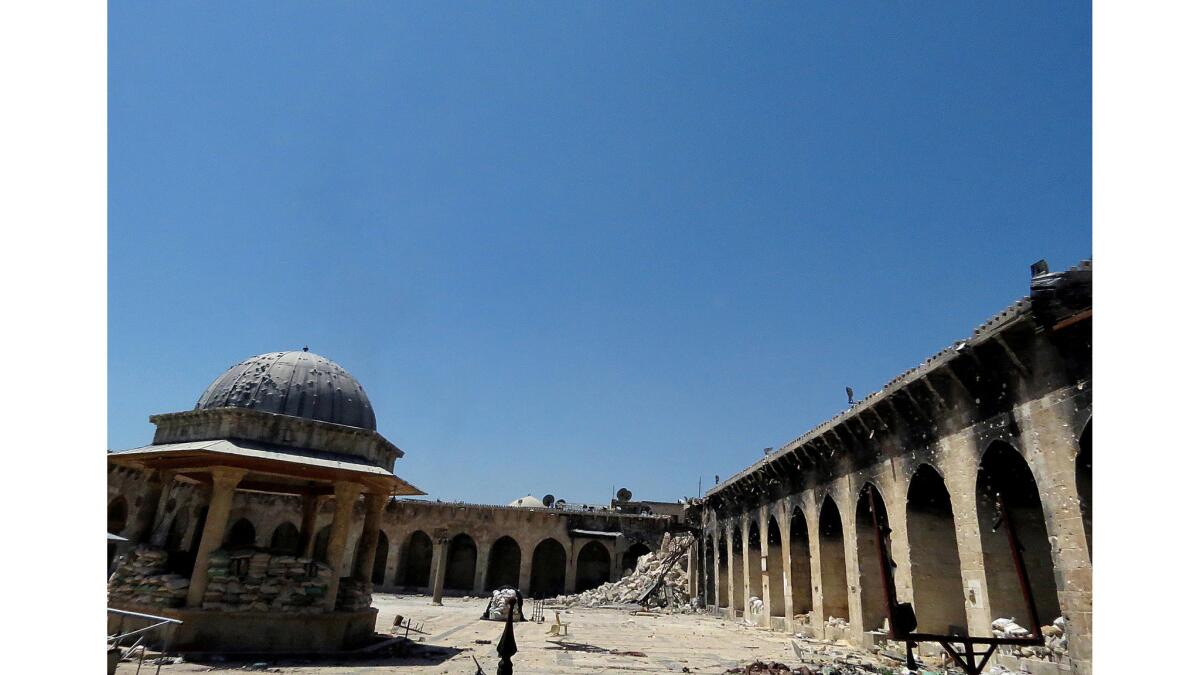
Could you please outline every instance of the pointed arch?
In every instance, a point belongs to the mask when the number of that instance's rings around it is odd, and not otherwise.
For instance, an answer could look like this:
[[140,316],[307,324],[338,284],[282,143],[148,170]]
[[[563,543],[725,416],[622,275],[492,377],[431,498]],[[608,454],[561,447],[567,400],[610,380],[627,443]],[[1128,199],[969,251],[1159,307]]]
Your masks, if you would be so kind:
[[819,519],[819,535],[818,542],[821,572],[820,586],[824,618],[838,617],[845,620],[849,620],[849,606],[843,525],[840,511],[831,496],[827,494],[822,503]]
[[608,549],[598,541],[589,541],[580,551],[576,568],[577,572],[576,592],[583,592],[599,586],[604,583],[610,581],[611,559]]
[[641,557],[651,552],[650,547],[641,542],[636,542],[626,550],[622,556],[621,571],[623,576],[636,569],[638,561]]
[[946,634],[965,634],[967,622],[963,580],[951,499],[942,476],[930,464],[920,464],[914,474],[909,486],[906,505],[906,517],[911,563],[914,599],[913,603],[919,632]]
[[992,441],[980,460],[976,484],[977,509],[991,614],[995,617],[1011,617],[1024,626],[1031,625],[1005,528],[992,526],[1003,521],[998,498],[1002,496],[1010,521],[1010,526],[1021,547],[1033,597],[1041,620],[1047,621],[1060,615],[1051,551],[1044,513],[1036,480],[1024,458],[1014,447],[1002,441]]
[[256,543],[256,531],[252,522],[246,518],[239,518],[230,528],[226,536],[224,544],[227,548],[233,549],[254,547]]
[[433,546],[431,538],[422,531],[418,530],[411,533],[406,543],[404,553],[402,557],[403,564],[397,575],[397,583],[401,586],[411,588],[428,588],[432,562]]
[[298,555],[301,544],[300,533],[296,525],[289,521],[285,521],[277,526],[272,533],[270,543],[270,551],[276,555]]
[[372,583],[376,585],[382,585],[385,580],[386,570],[389,552],[389,540],[386,534],[381,530],[379,530],[376,550],[372,566]]
[[767,563],[767,570],[766,574],[769,584],[769,593],[770,615],[776,617],[786,617],[786,609],[784,594],[783,543],[781,530],[775,517],[773,513],[768,517],[767,533],[765,546]]
[[560,542],[553,538],[545,538],[535,548],[533,553],[530,586],[530,595],[534,598],[544,598],[557,596],[565,592],[565,579],[567,560],[566,550]]
[[740,525],[733,526],[731,543],[732,547],[731,575],[733,589],[731,593],[731,607],[735,610],[745,612],[745,585],[743,572],[745,563],[744,556],[742,531]]
[[465,533],[460,533],[450,540],[447,550],[447,559],[444,588],[461,591],[471,591],[474,585],[477,557],[477,547],[473,538]]
[[503,536],[492,544],[488,557],[485,591],[493,590],[506,585],[516,588],[519,582],[521,559],[521,549],[515,540],[508,536]]
[[[889,529],[887,510],[881,494],[876,485],[867,482],[860,491],[855,510],[855,522],[857,546],[860,613],[865,631],[881,630],[888,615],[887,593],[881,566],[880,550],[881,542],[884,547],[884,564],[890,564],[888,533]],[[884,534],[884,541],[880,542],[875,523]]]
[[1079,450],[1075,462],[1075,477],[1081,515],[1083,521],[1086,543],[1090,559],[1092,555],[1092,423],[1089,419],[1082,432],[1079,439]]
[[812,594],[811,555],[808,523],[802,509],[798,504],[791,512],[790,529],[791,587],[794,614],[803,614],[813,610]]

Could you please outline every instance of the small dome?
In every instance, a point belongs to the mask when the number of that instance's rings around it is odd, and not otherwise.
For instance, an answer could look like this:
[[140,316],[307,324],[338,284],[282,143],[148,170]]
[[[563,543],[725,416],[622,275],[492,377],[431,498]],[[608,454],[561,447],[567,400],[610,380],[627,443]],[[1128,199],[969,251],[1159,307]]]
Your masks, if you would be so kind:
[[263,354],[250,358],[234,366],[219,377],[203,392],[196,405],[196,410],[229,407],[245,408],[372,430],[376,430],[376,421],[372,406],[360,383],[339,365],[317,354],[305,350]]
[[536,498],[531,495],[527,495],[516,500],[510,503],[509,506],[514,507],[534,507],[543,508],[544,506],[541,500]]

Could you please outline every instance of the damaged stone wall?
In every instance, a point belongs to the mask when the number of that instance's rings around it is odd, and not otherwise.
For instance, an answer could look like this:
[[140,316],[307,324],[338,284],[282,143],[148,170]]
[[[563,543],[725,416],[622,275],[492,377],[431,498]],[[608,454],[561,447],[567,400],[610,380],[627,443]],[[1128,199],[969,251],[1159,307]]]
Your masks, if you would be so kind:
[[[806,624],[819,636],[841,636],[861,645],[880,638],[868,635],[880,623],[879,566],[872,525],[858,511],[865,490],[877,490],[891,532],[887,539],[898,601],[913,603],[921,630],[991,635],[994,621],[1002,618],[1029,625],[1003,527],[997,530],[996,491],[1004,493],[1013,529],[1024,550],[1040,621],[1058,634],[1055,649],[1030,650],[1020,658],[1051,659],[1076,673],[1091,673],[1090,443],[1091,399],[1091,307],[1072,306],[1041,313],[1025,299],[990,320],[971,337],[942,352],[865,399],[711,490],[704,500],[703,531],[713,549],[732,538],[731,555],[738,555],[746,521],[765,511],[778,518],[781,531],[808,530],[808,547],[788,547],[788,557],[767,555],[744,563],[749,567],[766,566],[766,582],[742,588],[746,575],[738,564],[726,569],[712,561],[702,566],[706,574],[718,574],[705,601],[713,611],[740,617],[748,597],[761,598],[764,615],[776,615],[775,566],[793,592],[783,598],[788,631]],[[796,585],[811,582],[812,616],[806,617]],[[793,560],[796,554],[809,557],[807,572]],[[765,626],[775,623],[756,614],[753,619]]]

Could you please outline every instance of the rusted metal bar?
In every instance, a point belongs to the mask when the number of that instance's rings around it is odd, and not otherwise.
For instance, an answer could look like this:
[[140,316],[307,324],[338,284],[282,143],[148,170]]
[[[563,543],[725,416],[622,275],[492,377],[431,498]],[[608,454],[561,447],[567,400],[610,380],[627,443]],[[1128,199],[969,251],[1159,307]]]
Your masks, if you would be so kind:
[[997,488],[996,497],[997,506],[1004,524],[1013,560],[1017,573],[1020,586],[1032,624],[1033,637],[1040,641],[1043,640],[1041,625],[1034,600],[1020,542],[1011,521],[1011,517],[1001,491]]

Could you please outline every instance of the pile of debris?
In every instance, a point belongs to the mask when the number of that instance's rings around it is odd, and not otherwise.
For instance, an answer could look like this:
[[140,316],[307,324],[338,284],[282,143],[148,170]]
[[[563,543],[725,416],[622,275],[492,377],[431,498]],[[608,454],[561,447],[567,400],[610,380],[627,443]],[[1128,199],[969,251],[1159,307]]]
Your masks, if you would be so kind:
[[209,582],[201,605],[205,609],[228,611],[274,611],[306,613],[317,613],[323,611],[322,602],[333,574],[332,567],[308,558],[286,555],[276,555],[251,549],[228,551],[220,549],[211,554],[208,565]]
[[725,672],[729,674],[740,674],[751,675],[755,674],[774,675],[819,675],[819,672],[811,669],[805,666],[800,666],[794,670],[785,664],[777,662],[772,662],[768,663],[760,661],[756,661],[744,667],[734,668],[729,669]]
[[691,534],[672,535],[668,533],[664,535],[660,549],[639,557],[635,570],[627,576],[615,582],[609,582],[586,592],[570,596],[560,596],[549,602],[569,607],[596,607],[612,604],[637,604],[674,611],[690,612],[697,611],[698,603],[693,603],[689,594],[687,574],[685,566],[688,551],[695,541]]
[[[1003,645],[998,648],[997,652],[1028,658],[1056,660],[1066,657],[1068,653],[1064,617],[1058,617],[1049,625],[1040,627],[1045,640],[1045,646]],[[995,637],[1014,638],[1020,638],[1031,637],[1032,633],[1027,629],[1019,625],[1011,618],[998,618],[991,623],[992,632]]]
[[126,602],[144,605],[154,605],[168,607],[183,606],[191,580],[180,575],[166,572],[167,551],[143,545],[138,547],[121,557],[108,583],[109,602]]

